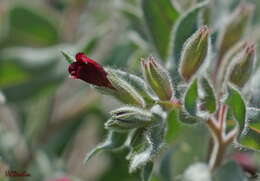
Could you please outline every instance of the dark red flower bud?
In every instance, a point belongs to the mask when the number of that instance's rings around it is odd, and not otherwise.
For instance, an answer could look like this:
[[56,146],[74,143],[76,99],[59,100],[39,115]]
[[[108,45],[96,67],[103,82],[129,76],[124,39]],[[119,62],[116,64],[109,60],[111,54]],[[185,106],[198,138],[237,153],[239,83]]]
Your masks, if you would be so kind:
[[88,83],[98,86],[107,87],[105,88],[115,89],[110,82],[107,77],[107,73],[106,72],[100,64],[99,64],[82,53],[77,53],[75,57],[76,58],[76,62],[71,63],[68,68],[68,72],[70,73],[71,77],[76,79],[80,79]]
[[249,154],[245,153],[242,153],[238,152],[236,153],[231,156],[233,160],[237,162],[237,164],[241,166],[241,167],[244,171],[249,173],[253,176],[257,173],[257,169],[256,165],[252,159]]

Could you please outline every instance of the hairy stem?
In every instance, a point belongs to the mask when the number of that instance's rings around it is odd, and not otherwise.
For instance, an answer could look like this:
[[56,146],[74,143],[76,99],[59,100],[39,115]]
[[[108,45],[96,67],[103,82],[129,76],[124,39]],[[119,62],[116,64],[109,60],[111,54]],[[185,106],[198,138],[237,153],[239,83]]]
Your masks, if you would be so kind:
[[212,117],[206,122],[212,136],[212,144],[209,157],[209,166],[211,171],[212,171],[221,165],[222,162],[225,155],[225,152],[228,145],[232,143],[236,136],[237,130],[238,129],[235,129],[226,135],[225,130],[226,124],[225,126],[226,121],[226,117],[228,109],[227,105],[220,104],[218,112],[216,118]]
[[227,145],[224,143],[222,139],[219,138],[222,138],[215,135],[213,138],[214,142],[213,142],[214,144],[211,154],[209,162],[209,166],[211,170],[213,170],[219,166],[220,166],[224,157],[226,148]]

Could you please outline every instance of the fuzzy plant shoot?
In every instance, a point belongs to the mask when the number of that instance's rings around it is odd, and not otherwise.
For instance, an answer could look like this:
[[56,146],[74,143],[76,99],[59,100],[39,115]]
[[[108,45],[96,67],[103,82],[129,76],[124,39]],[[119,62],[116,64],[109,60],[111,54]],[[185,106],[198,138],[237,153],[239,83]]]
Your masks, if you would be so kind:
[[[241,148],[250,150],[254,152],[260,151],[260,108],[254,106],[251,102],[252,97],[245,85],[250,86],[252,78],[256,73],[256,57],[257,53],[255,43],[244,34],[250,27],[251,17],[254,11],[254,7],[251,3],[242,2],[228,14],[229,20],[219,27],[213,21],[207,24],[202,24],[203,13],[212,13],[212,2],[204,2],[195,6],[184,13],[178,12],[169,0],[143,0],[142,8],[144,15],[144,21],[148,29],[151,42],[147,39],[153,49],[144,57],[140,58],[139,68],[142,72],[142,77],[121,70],[103,66],[82,53],[77,53],[73,62],[68,54],[63,53],[69,63],[68,72],[73,79],[79,79],[91,85],[103,94],[112,96],[122,103],[121,107],[111,111],[111,116],[104,125],[108,133],[107,138],[86,156],[85,163],[95,154],[101,151],[111,151],[125,148],[129,151],[126,158],[129,162],[129,173],[138,172],[142,181],[149,181],[155,174],[163,181],[179,180],[200,181],[206,178],[207,181],[229,181],[224,179],[229,173],[233,174],[235,180],[248,180],[257,175],[259,168],[250,162],[244,163],[250,158],[234,154],[234,162],[230,162],[228,155],[231,155]],[[165,165],[156,163],[168,152],[170,145],[178,142],[174,137],[170,138],[168,136],[180,132],[186,133],[184,127],[191,127],[195,125],[203,125],[208,132],[208,155],[206,160],[201,160],[197,163],[191,163],[183,173],[178,175],[168,173],[168,177],[164,175]],[[163,33],[157,33],[159,24],[163,26],[163,21],[173,25],[173,30],[168,30]],[[165,40],[163,46],[159,45],[159,39]],[[151,15],[158,18],[151,23]],[[199,148],[204,143],[197,143]],[[172,125],[180,125],[178,129]],[[171,8],[163,6],[169,4]],[[156,56],[148,56],[152,53]],[[175,155],[171,155],[173,161]],[[200,172],[204,176],[200,178]],[[173,41],[172,45],[169,41]],[[173,51],[169,51],[172,47]]]

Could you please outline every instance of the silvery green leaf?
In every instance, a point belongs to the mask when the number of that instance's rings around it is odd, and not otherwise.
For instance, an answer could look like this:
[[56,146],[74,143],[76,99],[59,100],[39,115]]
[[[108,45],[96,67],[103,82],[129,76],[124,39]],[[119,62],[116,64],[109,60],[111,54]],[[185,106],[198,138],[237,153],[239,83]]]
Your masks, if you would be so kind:
[[130,148],[130,151],[126,158],[128,159],[126,160],[130,160],[134,155],[135,154],[142,151],[146,148],[148,143],[146,141],[144,136],[145,128],[139,128],[141,129],[137,129],[130,133],[128,137],[128,141],[126,146]]
[[101,151],[106,150],[112,150],[119,149],[124,143],[126,139],[127,135],[128,134],[115,132],[110,130],[107,136],[107,137],[104,142],[100,144],[90,151],[86,156],[84,160],[84,164],[85,164],[96,154]]
[[133,172],[140,168],[143,168],[146,164],[154,159],[158,154],[162,148],[164,144],[164,137],[166,129],[165,128],[165,123],[161,122],[161,124],[156,124],[153,126],[151,126],[145,130],[144,134],[145,138],[145,140],[147,144],[144,149],[143,149],[135,154],[132,154],[132,155],[130,159],[130,169],[129,167],[130,172]]

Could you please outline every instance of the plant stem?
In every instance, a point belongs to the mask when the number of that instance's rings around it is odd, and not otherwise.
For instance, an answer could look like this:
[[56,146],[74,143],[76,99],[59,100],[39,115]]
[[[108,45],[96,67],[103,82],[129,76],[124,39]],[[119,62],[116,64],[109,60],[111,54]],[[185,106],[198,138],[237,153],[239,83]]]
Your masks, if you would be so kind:
[[213,170],[219,166],[220,166],[224,157],[226,148],[226,144],[222,142],[222,140],[216,137],[212,140],[214,140],[214,146],[211,154],[209,163],[210,169],[211,170]]
[[217,115],[217,120],[213,117],[207,120],[207,125],[209,129],[213,139],[213,149],[211,149],[211,153],[209,159],[209,166],[211,171],[212,171],[221,165],[222,162],[225,155],[225,152],[228,145],[231,144],[235,137],[236,137],[237,129],[234,130],[230,132],[226,135],[225,132],[225,125],[227,110],[227,106],[225,105],[220,105],[218,114]]
[[215,168],[221,164],[224,154],[225,150],[225,147],[222,140],[222,133],[220,133],[220,127],[218,126],[216,121],[212,119],[208,119],[207,121],[207,125],[213,138],[213,147],[209,160],[209,164],[210,170],[214,170]]

